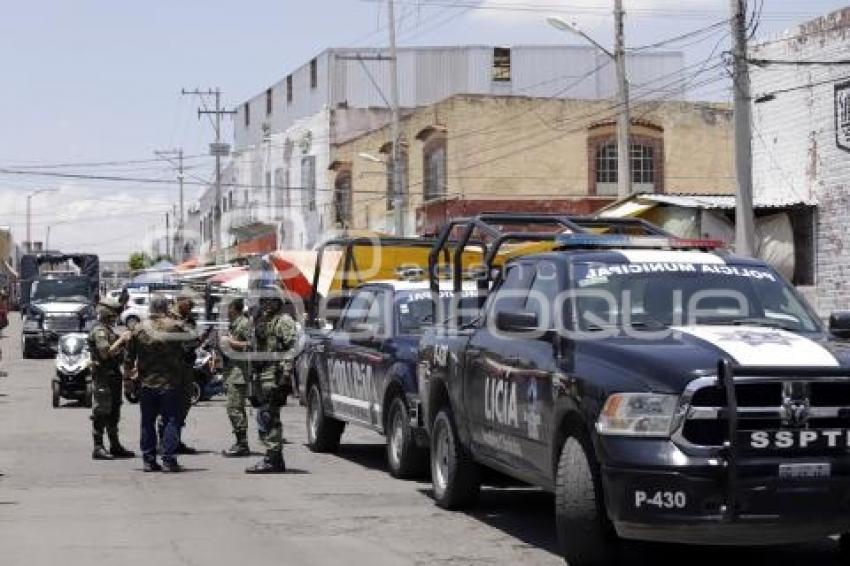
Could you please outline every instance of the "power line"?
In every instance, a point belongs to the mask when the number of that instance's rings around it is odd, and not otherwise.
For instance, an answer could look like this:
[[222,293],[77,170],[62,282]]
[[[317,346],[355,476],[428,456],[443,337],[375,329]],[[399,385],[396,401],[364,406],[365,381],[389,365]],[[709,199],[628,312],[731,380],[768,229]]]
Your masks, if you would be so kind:
[[[132,165],[139,164],[162,163],[167,163],[168,159],[164,157],[153,158],[115,161],[86,162],[48,163],[35,164],[7,165],[6,167],[14,169],[53,169],[71,167],[102,167]],[[190,155],[183,157],[187,160],[192,159],[208,158],[212,156],[204,154]]]

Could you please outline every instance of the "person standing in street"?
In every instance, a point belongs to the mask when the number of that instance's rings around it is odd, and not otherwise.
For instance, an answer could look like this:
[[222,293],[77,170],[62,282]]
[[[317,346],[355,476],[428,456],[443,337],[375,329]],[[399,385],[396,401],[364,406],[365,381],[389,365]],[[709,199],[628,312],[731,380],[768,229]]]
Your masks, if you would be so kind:
[[247,385],[251,370],[251,363],[245,359],[237,359],[245,356],[251,344],[251,321],[244,312],[244,301],[240,297],[231,301],[228,305],[227,312],[229,323],[229,333],[220,338],[220,349],[224,354],[224,376],[227,387],[227,412],[235,439],[233,446],[223,451],[222,455],[226,457],[243,457],[251,455],[248,443],[248,423],[245,405],[247,397]]
[[285,401],[285,387],[290,382],[297,336],[297,327],[292,317],[282,312],[283,306],[282,298],[278,296],[265,296],[260,301],[260,313],[254,325],[257,360],[255,364],[251,394],[258,409],[258,420],[264,433],[261,437],[267,452],[262,460],[245,471],[250,474],[282,473],[286,470],[283,455],[283,430],[280,414],[281,408]]
[[[136,374],[133,378],[141,384],[139,395],[141,412],[141,445],[145,472],[163,471],[172,473],[183,471],[176,458],[179,441],[179,427],[184,408],[183,360],[186,343],[191,340],[194,333],[181,322],[168,315],[168,301],[164,296],[155,295],[151,298],[149,319],[138,325],[133,331],[127,347],[125,362],[125,372],[129,374],[135,368]],[[159,417],[163,422],[162,455],[162,467],[157,461],[157,437],[156,422]]]
[[[122,385],[121,360],[129,336],[127,332],[119,336],[113,327],[120,312],[120,303],[111,299],[103,299],[97,307],[97,322],[88,334],[88,347],[91,355],[93,388],[91,421],[94,446],[92,458],[96,460],[110,460],[114,458],[135,458],[135,453],[124,448],[119,439],[119,425],[122,400]],[[110,447],[108,453],[104,446],[104,431],[108,436]]]
[[[177,296],[173,308],[169,310],[169,316],[182,323],[185,329],[193,334],[193,339],[186,341],[184,355],[180,358],[183,362],[181,366],[182,370],[181,377],[183,385],[183,401],[180,414],[180,427],[178,433],[178,444],[177,453],[183,455],[193,455],[197,453],[196,449],[185,444],[182,439],[182,435],[191,406],[192,389],[194,378],[194,368],[195,352],[200,343],[197,333],[197,323],[192,311],[194,307],[194,300],[190,294],[183,292]],[[160,443],[163,437],[163,428],[164,424],[161,420],[158,426]]]

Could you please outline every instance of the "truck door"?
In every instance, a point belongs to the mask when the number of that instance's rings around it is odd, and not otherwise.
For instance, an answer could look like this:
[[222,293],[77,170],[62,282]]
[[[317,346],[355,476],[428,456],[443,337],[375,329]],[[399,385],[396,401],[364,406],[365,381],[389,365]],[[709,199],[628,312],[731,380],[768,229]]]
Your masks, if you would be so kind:
[[525,422],[521,420],[519,400],[524,390],[514,368],[520,364],[525,355],[512,340],[500,335],[495,327],[496,313],[503,310],[518,311],[524,307],[533,279],[534,274],[525,263],[517,262],[507,267],[502,281],[485,306],[485,314],[467,349],[467,370],[464,382],[464,405],[470,416],[471,434],[476,453],[484,458],[491,459],[512,469],[523,468],[524,453],[521,432]]
[[381,377],[386,371],[386,359],[382,345],[391,327],[387,325],[388,303],[391,299],[389,291],[378,288],[362,288],[354,294],[337,327],[331,334],[327,355],[327,370],[331,402],[335,416],[374,427],[380,423],[381,405],[377,395],[377,385]]

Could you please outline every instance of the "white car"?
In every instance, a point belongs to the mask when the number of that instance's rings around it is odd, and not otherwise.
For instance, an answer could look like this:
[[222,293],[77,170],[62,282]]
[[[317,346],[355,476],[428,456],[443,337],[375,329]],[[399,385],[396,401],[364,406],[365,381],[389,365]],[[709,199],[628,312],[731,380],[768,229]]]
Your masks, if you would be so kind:
[[148,318],[149,313],[150,293],[136,293],[130,292],[129,300],[126,307],[120,316],[120,323],[127,327],[131,328],[140,322]]

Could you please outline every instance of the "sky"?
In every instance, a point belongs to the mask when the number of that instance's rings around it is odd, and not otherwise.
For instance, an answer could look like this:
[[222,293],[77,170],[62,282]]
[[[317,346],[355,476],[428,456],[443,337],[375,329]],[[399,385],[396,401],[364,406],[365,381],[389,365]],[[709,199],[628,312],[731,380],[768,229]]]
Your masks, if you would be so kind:
[[[208,122],[197,120],[198,99],[181,95],[181,88],[220,87],[229,108],[262,91],[327,47],[383,46],[387,39],[385,0],[240,0],[148,0],[139,3],[110,0],[0,0],[0,168],[149,179],[174,180],[172,164],[155,159],[154,151],[182,147],[187,155],[191,183],[211,178],[211,158],[204,155],[213,133]],[[26,195],[41,188],[46,191],[32,198],[32,240],[45,240],[49,226],[51,248],[99,253],[106,260],[120,260],[144,246],[146,234],[156,227],[164,231],[165,215],[177,201],[177,184],[101,181],[0,173],[0,225],[11,225],[17,241],[25,241]],[[582,39],[559,32],[544,23],[546,16],[557,15],[576,22],[604,46],[612,43],[611,0],[396,0],[400,45],[581,43]],[[626,41],[631,48],[651,44],[728,18],[729,0],[625,0],[627,16]],[[771,37],[793,26],[847,5],[839,0],[765,0],[757,37]],[[719,41],[724,50],[729,43],[724,28],[696,43],[675,44],[686,53],[686,65],[704,60]],[[723,101],[728,95],[724,84],[694,95]],[[187,203],[198,197],[199,185],[187,187]]]

